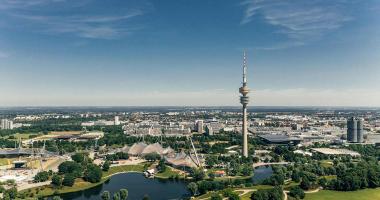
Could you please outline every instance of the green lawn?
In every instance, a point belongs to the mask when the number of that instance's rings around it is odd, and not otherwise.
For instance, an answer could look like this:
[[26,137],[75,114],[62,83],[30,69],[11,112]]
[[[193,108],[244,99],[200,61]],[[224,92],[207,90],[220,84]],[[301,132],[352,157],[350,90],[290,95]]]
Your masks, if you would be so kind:
[[106,177],[113,174],[123,172],[143,172],[144,166],[144,164],[139,164],[137,165],[127,165],[121,166],[111,167],[108,172],[103,172],[103,177]]
[[249,192],[245,194],[246,195],[241,196],[241,200],[251,200],[251,198],[250,198],[253,192]]
[[325,167],[329,167],[333,166],[333,161],[331,160],[322,160],[321,162],[321,166]]
[[161,173],[158,173],[154,176],[158,178],[166,179],[177,176],[178,175],[179,175],[178,173],[173,170],[170,166],[167,166],[165,171]]
[[39,187],[28,190],[21,191],[21,192],[25,192],[27,195],[28,196],[32,193],[33,193],[35,198],[36,197],[42,196],[40,197],[48,196],[52,195],[56,193],[65,193],[74,192],[91,188],[103,183],[106,179],[103,179],[101,182],[97,183],[90,183],[85,181],[81,179],[76,179],[75,183],[74,183],[73,187],[68,187],[64,186],[60,188],[55,188],[50,185],[46,186]]
[[344,192],[336,191],[324,190],[316,193],[306,194],[306,196],[305,200],[375,200],[380,199],[380,188],[376,188],[378,189],[367,189],[356,191]]
[[[268,189],[273,188],[273,186],[265,185],[258,185],[254,186],[241,188],[232,188],[235,192],[235,190],[246,189],[254,189],[258,190],[263,189]],[[200,196],[198,196],[194,199],[196,200],[208,198],[210,197],[212,192],[209,192]],[[249,200],[251,195],[254,192],[248,192],[248,193],[242,196],[242,200]],[[220,194],[221,195],[222,195],[222,191],[214,191]]]

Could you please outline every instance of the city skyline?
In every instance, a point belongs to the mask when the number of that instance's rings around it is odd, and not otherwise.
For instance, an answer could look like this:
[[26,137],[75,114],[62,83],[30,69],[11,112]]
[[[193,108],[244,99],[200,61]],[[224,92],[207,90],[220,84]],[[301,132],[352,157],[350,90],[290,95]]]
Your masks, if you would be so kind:
[[150,1],[113,1],[106,3],[88,0],[79,2],[67,0],[54,1],[46,0],[14,1],[0,0],[0,82],[2,94],[0,100],[0,106],[215,106],[239,106],[237,89],[241,84],[241,62],[243,50],[247,50],[249,86],[253,91],[254,106],[380,106],[379,62],[380,25],[378,17],[380,13],[380,2],[374,0],[368,1],[282,1],[262,0],[218,2],[212,1],[168,1],[164,2]]

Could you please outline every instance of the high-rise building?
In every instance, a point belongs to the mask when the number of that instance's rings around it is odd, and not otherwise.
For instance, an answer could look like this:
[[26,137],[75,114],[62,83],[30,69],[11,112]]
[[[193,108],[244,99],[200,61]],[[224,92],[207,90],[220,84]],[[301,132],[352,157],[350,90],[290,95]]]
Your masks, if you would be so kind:
[[208,124],[205,129],[206,129],[206,133],[209,135],[213,135],[214,133],[212,126],[209,124]]
[[203,122],[203,120],[197,120],[196,123],[196,129],[198,133],[204,133]]
[[363,123],[364,123],[363,119],[358,119],[354,117],[351,117],[351,118],[347,120],[347,138],[348,142],[357,143],[361,143],[364,141],[363,136],[364,136]]
[[1,122],[1,129],[5,129],[3,130],[8,129],[13,129],[13,122],[12,120],[2,119]]
[[363,143],[364,141],[364,131],[363,127],[364,121],[363,119],[358,119],[357,124],[357,142],[359,143]]
[[114,124],[116,125],[120,125],[119,116],[115,116],[114,119]]
[[242,126],[243,142],[242,153],[244,157],[248,157],[248,136],[247,117],[247,106],[249,102],[249,96],[248,98],[249,89],[247,85],[246,73],[247,71],[246,58],[246,54],[244,51],[243,58],[243,83],[242,87],[239,88],[239,92],[241,93],[240,100],[240,102],[242,105],[243,118],[242,121],[243,121]]

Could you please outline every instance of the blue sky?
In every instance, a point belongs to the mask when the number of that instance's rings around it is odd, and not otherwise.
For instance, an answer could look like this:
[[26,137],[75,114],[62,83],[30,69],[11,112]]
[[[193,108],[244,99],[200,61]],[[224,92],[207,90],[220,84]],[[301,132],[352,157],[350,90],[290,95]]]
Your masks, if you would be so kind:
[[251,90],[251,105],[304,106],[380,106],[380,0],[249,0],[243,1],[189,0],[135,0],[111,1],[80,0],[0,0],[0,106],[32,105],[196,105],[239,105],[238,92],[241,82],[242,51],[247,49],[248,61],[248,80]]

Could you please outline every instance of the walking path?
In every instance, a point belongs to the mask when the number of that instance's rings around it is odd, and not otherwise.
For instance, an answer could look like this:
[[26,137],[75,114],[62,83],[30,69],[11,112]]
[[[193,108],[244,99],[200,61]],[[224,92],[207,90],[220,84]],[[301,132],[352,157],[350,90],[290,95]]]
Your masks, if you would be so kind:
[[17,186],[17,190],[20,191],[32,188],[37,187],[48,185],[52,184],[51,183],[51,181],[46,181],[44,182],[33,183],[29,183],[18,185]]
[[309,191],[304,191],[304,193],[315,193],[320,191],[320,188],[317,188],[317,189]]
[[286,194],[290,191],[283,190],[284,198],[284,200],[287,200],[288,199],[288,195]]

